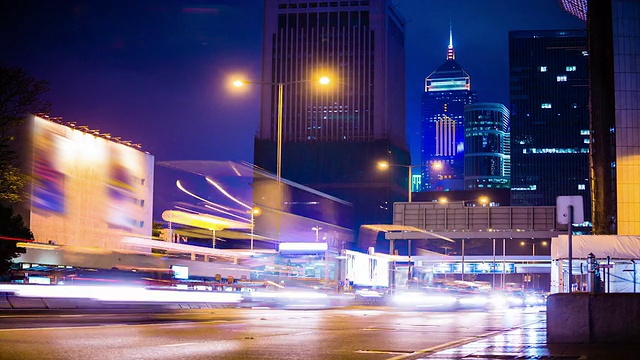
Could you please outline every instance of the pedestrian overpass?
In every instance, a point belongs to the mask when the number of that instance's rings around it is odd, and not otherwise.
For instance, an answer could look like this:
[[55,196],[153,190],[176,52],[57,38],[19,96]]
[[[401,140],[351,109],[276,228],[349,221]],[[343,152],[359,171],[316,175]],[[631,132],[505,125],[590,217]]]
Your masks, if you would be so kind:
[[393,205],[393,225],[366,225],[372,229],[385,232],[385,239],[392,241],[396,240],[427,239],[499,239],[522,238],[539,238],[548,239],[567,233],[567,226],[557,224],[556,206],[465,206],[464,202],[450,203],[422,202],[400,202]]

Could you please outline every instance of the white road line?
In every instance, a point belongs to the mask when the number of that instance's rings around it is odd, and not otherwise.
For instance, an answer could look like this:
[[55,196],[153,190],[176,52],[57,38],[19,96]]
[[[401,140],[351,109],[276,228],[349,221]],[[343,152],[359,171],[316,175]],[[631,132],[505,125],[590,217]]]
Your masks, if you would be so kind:
[[214,324],[234,322],[237,320],[214,320],[210,321],[197,321],[175,322],[168,322],[145,324],[115,324],[93,325],[80,326],[56,327],[48,327],[26,328],[14,328],[0,329],[0,332],[18,331],[57,330],[87,329],[101,329],[106,328],[129,327],[150,327],[183,325],[206,324]]
[[197,345],[197,343],[189,342],[185,343],[181,343],[171,344],[161,345],[164,347],[177,347],[182,346]]
[[450,348],[464,345],[503,333],[528,326],[537,323],[541,321],[535,321],[533,322],[524,324],[503,330],[493,331],[483,334],[449,342],[444,344],[438,345],[430,348],[418,350],[413,352],[386,359],[388,360],[400,360],[409,358],[428,353],[430,354]]
[[357,350],[353,352],[355,353],[370,354],[387,354],[391,355],[398,354],[406,354],[409,352],[397,351],[393,351],[373,350]]

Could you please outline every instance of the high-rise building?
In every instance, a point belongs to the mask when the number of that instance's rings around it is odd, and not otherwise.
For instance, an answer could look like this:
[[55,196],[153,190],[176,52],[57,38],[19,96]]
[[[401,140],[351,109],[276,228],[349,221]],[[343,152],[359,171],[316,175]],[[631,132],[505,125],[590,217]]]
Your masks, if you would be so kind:
[[595,234],[640,235],[640,198],[637,190],[640,185],[640,85],[639,65],[640,57],[640,3],[636,0],[560,0],[564,9],[581,19],[586,20],[588,41],[590,110],[591,124],[591,169],[593,216],[593,230]]
[[503,104],[495,103],[476,103],[465,106],[464,123],[465,134],[464,157],[465,168],[464,175],[465,189],[508,188],[510,183],[509,172],[510,163],[508,150],[509,132],[509,111]]
[[[255,138],[254,163],[269,171],[276,172],[278,110],[282,110],[282,177],[354,203],[356,217],[353,224],[355,228],[364,223],[391,223],[393,202],[407,199],[407,190],[410,181],[406,167],[410,162],[405,132],[405,61],[403,20],[388,0],[323,2],[299,0],[265,0],[262,66],[262,82],[269,85],[263,86],[259,135]],[[332,81],[329,87],[318,89],[310,80],[327,71]],[[375,166],[382,159],[393,165],[386,171],[381,171]],[[278,83],[282,88],[282,100],[278,100]]]
[[588,72],[586,45],[586,33],[581,30],[564,30],[560,31],[513,31],[509,33],[510,90],[511,108],[511,181],[512,205],[555,206],[557,196],[582,195],[585,205],[585,220],[590,219],[589,194],[589,153],[590,139],[589,135]]
[[471,82],[469,74],[461,67],[455,59],[452,32],[450,28],[450,35],[446,61],[426,78],[421,104],[422,140],[421,158],[422,172],[422,185],[424,191],[460,190],[464,189],[464,106],[476,102],[477,94],[471,90]]

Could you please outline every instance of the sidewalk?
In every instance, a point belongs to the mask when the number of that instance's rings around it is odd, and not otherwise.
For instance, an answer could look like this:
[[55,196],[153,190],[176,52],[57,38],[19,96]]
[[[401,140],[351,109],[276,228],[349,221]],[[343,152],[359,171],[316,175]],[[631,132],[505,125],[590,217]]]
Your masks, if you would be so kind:
[[469,343],[416,358],[421,359],[600,359],[613,360],[636,359],[640,358],[640,338],[638,344],[558,344],[546,345],[546,320]]

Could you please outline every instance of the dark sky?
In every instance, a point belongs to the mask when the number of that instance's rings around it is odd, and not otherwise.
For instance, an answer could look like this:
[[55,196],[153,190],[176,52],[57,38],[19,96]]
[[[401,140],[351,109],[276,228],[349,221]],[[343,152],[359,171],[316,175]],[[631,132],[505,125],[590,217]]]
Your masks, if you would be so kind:
[[[260,79],[260,66],[263,2],[259,0],[213,0],[209,1],[127,0],[89,1],[0,0],[0,63],[22,67],[36,78],[50,81],[51,90],[47,97],[53,104],[52,115],[139,143],[159,161],[184,159],[253,161],[253,140],[259,121],[259,88],[240,96],[229,93],[226,87],[228,77],[235,73],[245,73],[249,79]],[[456,58],[472,77],[472,89],[476,90],[480,101],[508,103],[508,30],[584,28],[584,23],[562,10],[557,0],[397,0],[397,9],[406,19],[407,99],[407,136],[414,164],[419,161],[419,110],[424,78],[445,60],[450,17],[453,23]]]

